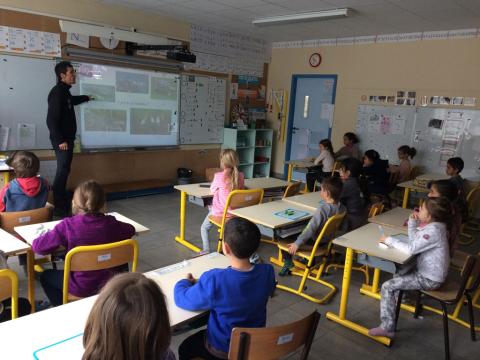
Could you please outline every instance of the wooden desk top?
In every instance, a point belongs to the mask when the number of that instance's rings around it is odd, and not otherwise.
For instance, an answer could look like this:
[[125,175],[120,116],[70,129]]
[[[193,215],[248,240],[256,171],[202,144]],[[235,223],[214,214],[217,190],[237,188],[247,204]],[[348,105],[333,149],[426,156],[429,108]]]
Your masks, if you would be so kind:
[[[244,218],[253,222],[254,223],[273,229],[279,228],[309,219],[315,213],[307,207],[293,204],[284,200],[279,200],[256,205],[232,210],[228,211],[233,215]],[[275,213],[286,210],[287,209],[292,209],[305,212],[309,214],[299,219],[294,220],[275,215]]]
[[404,225],[413,211],[410,209],[406,209],[399,207],[395,208],[376,216],[368,219],[369,222],[377,224],[384,226],[388,226],[400,230],[407,231],[407,227],[408,226]]
[[403,188],[407,188],[411,190],[422,192],[429,192],[429,189],[425,187],[421,187],[414,184],[413,180],[409,180],[401,183],[398,183],[396,186]]
[[[386,248],[380,247],[378,241],[381,235],[377,224],[370,223],[355,230],[345,234],[333,240],[333,244],[347,248],[351,248],[355,251],[365,253],[369,255],[394,262],[398,264],[404,264],[410,259],[411,255],[392,248]],[[403,231],[390,227],[384,227],[385,236],[389,236],[401,233],[407,234],[407,230]]]
[[0,228],[0,248],[6,255],[10,255],[29,250],[30,246],[4,230]]
[[[35,239],[47,231],[53,229],[62,220],[57,220],[59,221],[54,221],[36,224],[27,225],[23,226],[18,226],[14,227],[15,232],[17,232],[27,243],[31,245]],[[148,228],[120,214],[116,212],[111,212],[106,215],[112,215],[118,220],[133,225],[137,234],[148,232],[149,230]]]
[[316,192],[307,193],[305,194],[292,196],[284,199],[285,201],[293,204],[296,205],[304,206],[308,208],[312,211],[315,211],[319,206],[321,201],[320,192],[318,191]]
[[[80,359],[83,353],[82,336],[69,341],[65,340],[83,333],[85,324],[89,313],[97,296],[93,296],[75,302],[49,309],[10,321],[0,323],[0,337],[2,341],[2,358],[9,359],[32,359],[35,351],[64,340],[66,342],[60,346],[50,348],[48,356],[41,358],[54,359]],[[191,273],[198,278],[202,273],[213,268],[225,268],[230,265],[228,259],[220,254],[214,253],[144,274],[155,280],[160,286],[166,297],[171,326],[175,326],[192,319],[202,313],[183,310],[175,306],[173,298],[173,289],[176,282],[185,277],[187,273]]]
[[[260,188],[266,190],[281,188],[288,186],[290,182],[272,177],[265,177],[263,178],[257,178],[245,179],[245,188],[249,189],[253,189]],[[209,184],[207,183],[195,183],[197,184],[177,185],[173,187],[176,189],[185,192],[190,195],[200,198],[208,198],[214,196],[210,193],[210,189],[207,187],[200,187],[201,184]]]

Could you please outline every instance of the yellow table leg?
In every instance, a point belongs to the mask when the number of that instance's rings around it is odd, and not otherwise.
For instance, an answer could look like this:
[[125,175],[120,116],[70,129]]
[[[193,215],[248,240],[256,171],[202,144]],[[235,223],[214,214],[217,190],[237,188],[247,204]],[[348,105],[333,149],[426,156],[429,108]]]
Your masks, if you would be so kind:
[[189,242],[185,240],[185,221],[186,205],[187,193],[183,191],[181,191],[180,208],[180,235],[175,237],[175,240],[186,247],[195,252],[199,252],[202,250],[201,249]]
[[353,251],[351,248],[347,248],[345,260],[343,280],[342,283],[342,294],[340,304],[339,313],[338,315],[331,312],[327,312],[326,317],[331,320],[353,330],[385,345],[390,346],[391,342],[391,339],[386,337],[373,337],[368,334],[368,329],[354,322],[350,321],[346,319],[347,306],[350,281],[353,259]]
[[28,280],[27,278],[28,288],[28,299],[31,305],[31,312],[34,313],[35,311],[35,298],[34,294],[35,290],[35,284],[34,263],[34,254],[32,250],[28,250],[30,251],[27,251],[27,274]]
[[408,187],[405,187],[404,190],[404,194],[402,206],[403,208],[407,208],[409,196],[410,190]]
[[288,168],[287,181],[290,182],[291,182],[293,170],[293,166],[294,165],[290,164],[289,163]]
[[373,278],[371,291],[377,293],[379,288],[380,274],[380,269],[376,268],[374,270],[374,274]]
[[10,172],[8,171],[4,171],[2,172],[3,178],[3,184],[5,185],[9,182],[10,178]]

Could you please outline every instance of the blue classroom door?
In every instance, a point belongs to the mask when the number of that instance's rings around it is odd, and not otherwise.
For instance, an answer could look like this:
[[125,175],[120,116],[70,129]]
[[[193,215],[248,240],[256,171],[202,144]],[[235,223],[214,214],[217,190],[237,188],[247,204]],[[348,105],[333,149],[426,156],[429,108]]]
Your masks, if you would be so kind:
[[[333,115],[333,106],[335,99],[337,75],[292,75],[292,81],[291,100],[290,104],[289,121],[285,159],[290,160],[304,159],[310,157],[317,157],[319,153],[319,149],[318,144],[321,139],[330,138]],[[299,171],[294,171],[292,178],[299,181],[305,181],[305,172]],[[285,176],[288,169],[286,165],[284,171]]]

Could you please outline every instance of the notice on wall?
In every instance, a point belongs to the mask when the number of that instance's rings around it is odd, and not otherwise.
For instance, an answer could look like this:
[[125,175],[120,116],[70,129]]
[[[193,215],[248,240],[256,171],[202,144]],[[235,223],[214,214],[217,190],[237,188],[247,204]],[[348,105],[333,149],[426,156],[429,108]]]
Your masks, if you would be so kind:
[[26,47],[25,44],[26,30],[24,29],[10,27],[9,30],[8,41],[9,39],[9,46],[8,46],[10,51],[21,52],[25,51]]
[[26,30],[26,50],[28,53],[35,54],[42,54],[43,50],[43,32],[30,30]]
[[9,42],[8,41],[8,34],[9,32],[8,27],[4,26],[0,26],[0,50],[4,50],[8,49]]
[[35,147],[36,137],[36,125],[34,124],[18,124],[17,133],[17,140],[18,148],[26,149],[30,149]]
[[7,150],[9,135],[10,129],[9,127],[1,126],[0,127],[0,151],[4,151]]

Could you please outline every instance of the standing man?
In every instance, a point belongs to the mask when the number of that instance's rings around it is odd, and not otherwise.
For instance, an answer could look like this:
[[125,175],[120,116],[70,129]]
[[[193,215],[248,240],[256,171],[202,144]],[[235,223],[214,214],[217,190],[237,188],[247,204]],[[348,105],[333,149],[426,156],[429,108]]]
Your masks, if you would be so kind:
[[56,173],[53,188],[55,208],[55,215],[62,217],[68,216],[70,210],[70,205],[67,198],[66,187],[73,155],[73,148],[77,127],[74,106],[90,100],[90,96],[71,96],[70,89],[76,80],[75,70],[70,62],[66,61],[61,61],[55,67],[55,72],[57,79],[57,83],[51,90],[48,96],[48,106],[47,123],[50,133],[50,139],[56,155],[57,165]]

